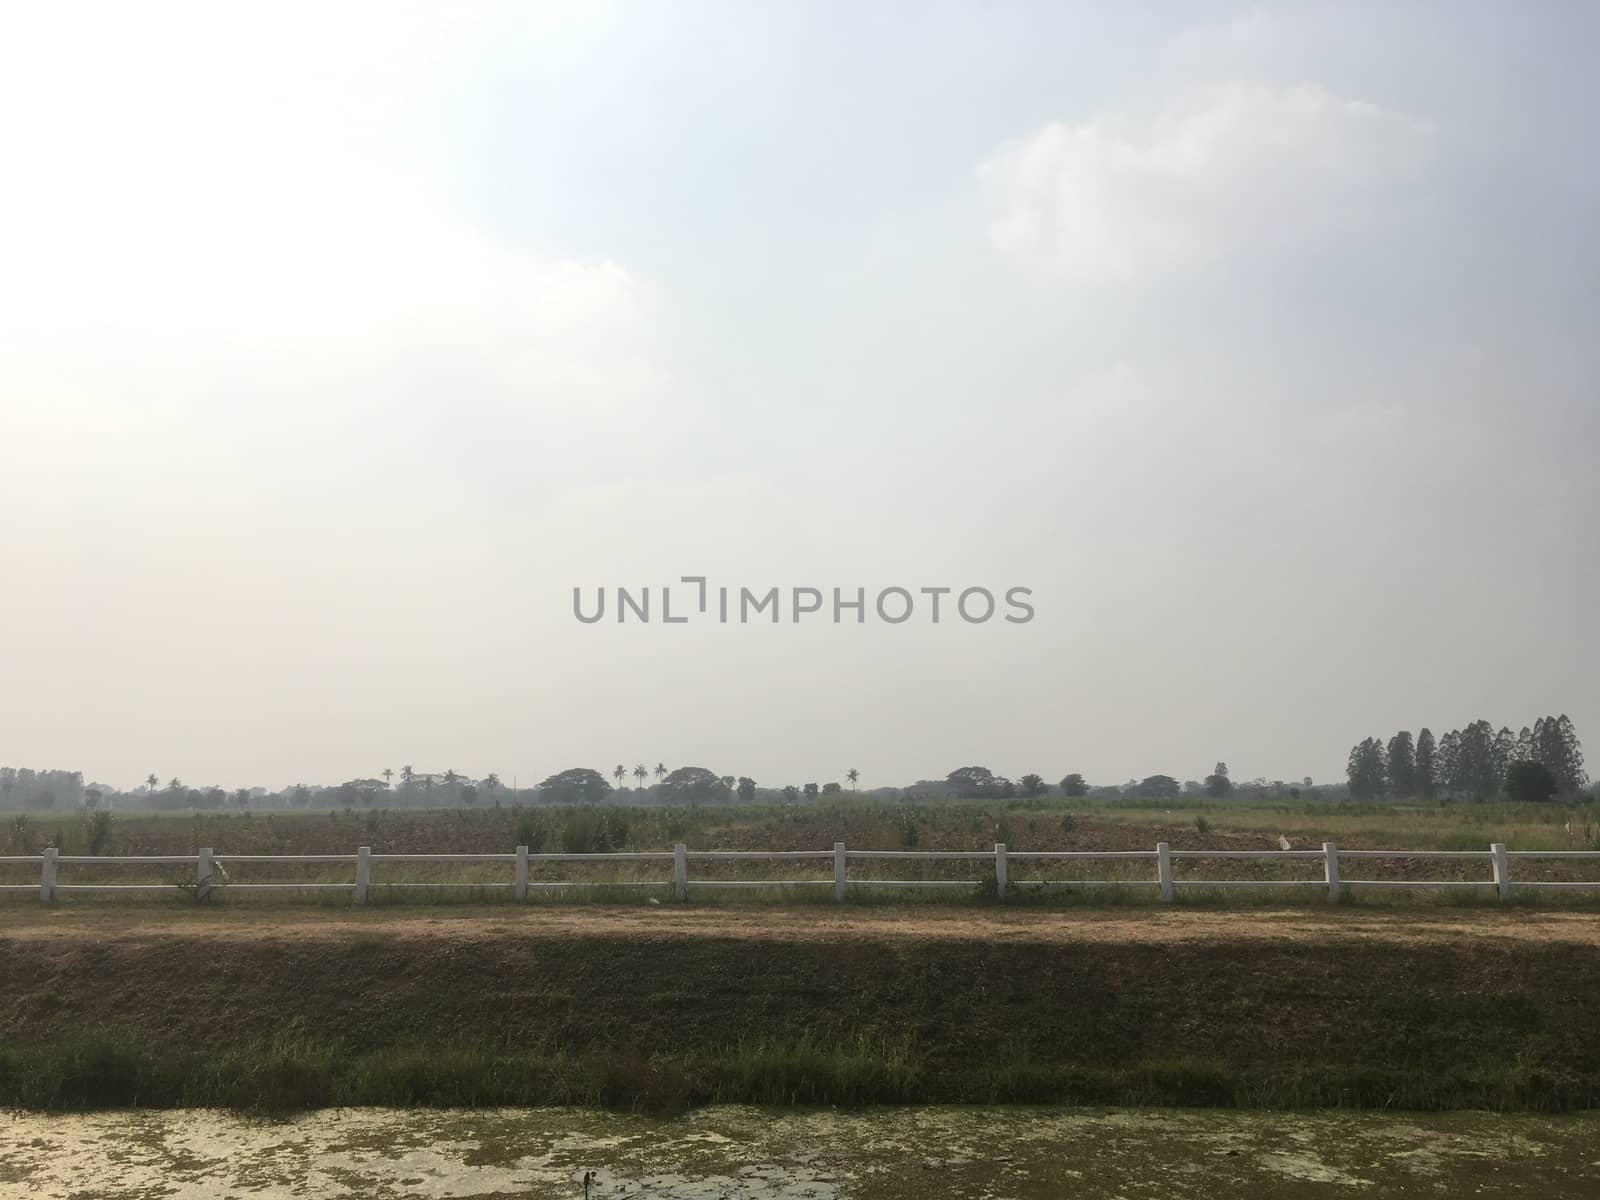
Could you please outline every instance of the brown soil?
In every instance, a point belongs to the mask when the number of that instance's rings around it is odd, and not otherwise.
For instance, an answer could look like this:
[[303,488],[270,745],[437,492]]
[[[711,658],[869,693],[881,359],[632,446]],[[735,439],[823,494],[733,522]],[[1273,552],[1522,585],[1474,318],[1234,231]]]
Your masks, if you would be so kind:
[[892,942],[1169,945],[1203,942],[1358,941],[1391,945],[1484,945],[1508,940],[1600,949],[1600,915],[1584,912],[1465,910],[1435,912],[1332,909],[1247,911],[1160,909],[1058,911],[948,908],[869,908],[812,906],[800,909],[586,906],[549,906],[531,910],[496,905],[415,908],[255,910],[215,908],[184,912],[8,906],[0,911],[0,942],[56,942],[64,951],[72,944],[187,939],[203,941],[337,942],[350,937],[374,936],[425,941],[517,939],[532,942],[573,938],[707,938],[808,943],[864,939]]

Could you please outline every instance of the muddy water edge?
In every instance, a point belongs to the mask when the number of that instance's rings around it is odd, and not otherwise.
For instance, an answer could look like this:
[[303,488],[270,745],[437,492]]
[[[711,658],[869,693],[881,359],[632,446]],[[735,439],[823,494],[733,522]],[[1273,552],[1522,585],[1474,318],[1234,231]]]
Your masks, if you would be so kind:
[[286,1120],[253,1119],[209,1110],[74,1115],[11,1114],[0,1118],[0,1197],[86,1198],[365,1197],[581,1197],[583,1175],[593,1171],[593,1197],[733,1198],[1120,1197],[1285,1197],[1422,1195],[1600,1197],[1600,1115],[1386,1114],[1343,1112],[1304,1114],[1195,1110],[882,1109],[859,1114],[718,1107],[666,1120],[571,1109],[463,1111],[330,1110]]

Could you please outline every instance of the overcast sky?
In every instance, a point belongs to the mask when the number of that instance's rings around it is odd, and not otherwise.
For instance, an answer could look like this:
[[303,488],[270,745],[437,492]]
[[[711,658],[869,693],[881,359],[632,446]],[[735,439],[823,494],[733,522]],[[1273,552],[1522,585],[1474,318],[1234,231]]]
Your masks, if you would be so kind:
[[[326,783],[404,765],[531,781],[569,765],[695,764],[781,786],[862,771],[862,785],[899,784],[977,762],[1007,774],[1199,777],[1224,758],[1237,778],[1336,777],[1360,737],[1567,712],[1600,750],[1600,461],[1595,43],[1600,9],[1588,5],[691,4],[10,6],[0,18],[0,763],[70,769],[124,787],[152,771],[202,785]],[[1032,587],[1035,620],[1003,622],[578,624],[571,589],[672,584],[684,574],[737,588]]]

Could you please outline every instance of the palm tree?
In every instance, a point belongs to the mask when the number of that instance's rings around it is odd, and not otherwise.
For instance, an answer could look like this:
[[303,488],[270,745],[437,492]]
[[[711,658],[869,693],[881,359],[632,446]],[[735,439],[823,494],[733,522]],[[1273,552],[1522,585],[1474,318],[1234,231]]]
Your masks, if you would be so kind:
[[637,788],[642,789],[645,781],[649,775],[649,770],[642,762],[634,767],[633,774],[637,781]]
[[401,770],[402,783],[404,787],[409,787],[413,784],[415,777],[415,773],[412,765],[404,765]]
[[501,781],[497,774],[492,772],[485,776],[482,782],[483,789],[487,792],[490,798],[491,802],[495,802],[495,795],[502,785]]
[[617,764],[613,769],[612,774],[616,780],[619,790],[622,786],[622,782],[628,772],[623,764]]
[[663,779],[667,773],[667,769],[664,764],[658,762],[654,772],[658,780],[658,781]]
[[847,779],[851,782],[853,791],[858,791],[857,784],[860,774],[857,769],[852,768],[847,771],[846,775]]
[[173,777],[168,784],[169,790],[178,791],[182,789],[183,783],[179,777]]
[[159,783],[159,780],[156,774],[152,773],[146,777],[145,782],[150,793],[154,793]]
[[393,774],[392,770],[386,767],[381,774],[385,780],[386,784],[391,782]]
[[460,780],[460,775],[452,769],[447,769],[442,776],[442,780],[446,786],[452,786]]

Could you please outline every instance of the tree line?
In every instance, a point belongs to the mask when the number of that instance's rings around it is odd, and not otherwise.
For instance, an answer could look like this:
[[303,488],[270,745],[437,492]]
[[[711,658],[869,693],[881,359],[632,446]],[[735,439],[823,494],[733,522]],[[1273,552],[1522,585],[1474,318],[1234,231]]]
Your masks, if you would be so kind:
[[[1024,799],[1057,795],[1064,797],[1161,799],[1202,795],[1220,799],[1236,794],[1298,798],[1313,783],[1308,776],[1298,783],[1258,779],[1235,785],[1225,762],[1219,762],[1203,781],[1183,781],[1162,773],[1128,781],[1125,785],[1091,785],[1082,773],[1070,772],[1053,785],[1038,773],[1025,773],[1015,780],[978,765],[959,767],[940,780],[922,780],[904,787],[875,788],[876,796],[912,801],[952,798],[985,800]],[[658,783],[647,790],[650,799],[670,803],[698,803],[780,801],[788,803],[838,795],[845,790],[839,782],[763,787],[748,776],[719,775],[705,767],[684,767],[670,772],[658,765]],[[601,772],[590,768],[572,768],[548,777],[535,789],[540,802],[595,803],[616,795],[628,771],[621,763],[611,771],[619,786],[614,789]],[[860,772],[852,768],[844,774],[855,792]],[[642,765],[634,773],[643,789]]]
[[[1387,740],[1370,736],[1351,749],[1347,767],[1348,784],[1316,787],[1309,776],[1297,781],[1257,779],[1236,783],[1224,761],[1199,780],[1156,774],[1118,784],[1091,785],[1082,773],[1070,772],[1053,785],[1037,772],[1012,779],[983,766],[961,766],[942,778],[873,789],[877,797],[910,801],[952,798],[985,800],[1058,796],[1065,798],[1161,800],[1184,797],[1304,799],[1451,799],[1505,795],[1521,801],[1580,794],[1587,782],[1581,745],[1569,716],[1545,716],[1516,734],[1481,719],[1436,739],[1426,727],[1414,738],[1404,729]],[[408,765],[331,786],[296,784],[273,793],[263,788],[192,787],[175,777],[163,784],[154,772],[146,777],[143,787],[126,792],[83,781],[81,772],[0,767],[0,810],[131,808],[170,810],[389,806],[437,807],[537,803],[592,804],[626,794],[667,804],[794,803],[841,795],[846,785],[838,781],[762,786],[749,776],[723,775],[701,766],[670,768],[641,762],[631,767],[619,762],[607,772],[581,766],[554,773],[533,787],[508,787],[494,771],[476,779],[452,769],[432,774]],[[842,774],[852,793],[859,791],[860,771],[852,767]]]
[[[176,776],[165,781],[152,771],[138,788],[125,791],[100,785],[84,785],[81,773],[0,768],[0,810],[101,809],[167,811],[241,809],[348,808],[382,806],[429,808],[528,803],[589,804],[628,795],[657,804],[797,803],[859,792],[860,770],[849,768],[842,780],[763,787],[748,775],[719,774],[699,765],[672,769],[659,762],[652,768],[641,762],[630,768],[619,762],[608,772],[578,767],[556,772],[531,787],[510,787],[493,771],[477,779],[453,769],[435,773],[418,770],[409,764],[333,785],[294,784],[281,789],[192,786]],[[875,788],[877,797],[910,801],[946,798],[983,799],[1028,799],[1043,796],[1158,799],[1202,795],[1219,798],[1235,794],[1300,798],[1300,785],[1262,779],[1234,785],[1223,762],[1201,782],[1157,774],[1118,785],[1091,785],[1082,773],[1069,773],[1053,785],[1037,772],[1011,779],[982,766],[960,767],[942,779],[920,780],[904,787]]]
[[1351,749],[1346,770],[1352,799],[1490,799],[1502,795],[1518,801],[1545,801],[1559,795],[1578,795],[1588,783],[1581,744],[1569,716],[1544,716],[1514,735],[1507,725],[1496,731],[1490,722],[1481,719],[1437,738],[1424,726],[1413,741],[1410,731],[1401,730],[1386,742],[1378,737],[1365,738]]

